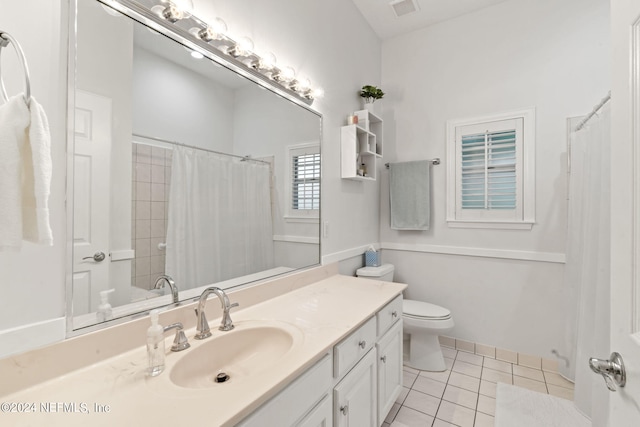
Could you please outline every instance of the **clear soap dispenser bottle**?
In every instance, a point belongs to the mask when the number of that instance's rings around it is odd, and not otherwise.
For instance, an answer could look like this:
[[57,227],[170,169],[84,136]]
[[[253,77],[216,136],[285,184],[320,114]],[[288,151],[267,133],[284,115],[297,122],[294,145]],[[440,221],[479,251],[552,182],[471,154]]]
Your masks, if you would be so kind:
[[159,323],[159,310],[155,309],[150,312],[151,324],[147,331],[147,341],[148,363],[147,372],[149,376],[156,376],[163,372],[165,365],[164,329]]
[[113,314],[112,307],[109,302],[109,293],[115,292],[113,288],[108,290],[102,291],[100,293],[101,304],[98,306],[97,313],[97,320],[101,322],[104,321],[109,320],[113,318]]

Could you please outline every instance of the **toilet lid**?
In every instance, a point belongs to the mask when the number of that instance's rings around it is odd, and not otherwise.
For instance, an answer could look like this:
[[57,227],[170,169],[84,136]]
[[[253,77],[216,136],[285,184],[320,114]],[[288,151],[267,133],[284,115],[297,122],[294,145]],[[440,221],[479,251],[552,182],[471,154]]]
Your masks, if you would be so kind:
[[420,301],[404,299],[403,302],[403,312],[405,316],[420,319],[420,318],[439,319],[447,319],[451,317],[451,313],[448,309],[432,304]]

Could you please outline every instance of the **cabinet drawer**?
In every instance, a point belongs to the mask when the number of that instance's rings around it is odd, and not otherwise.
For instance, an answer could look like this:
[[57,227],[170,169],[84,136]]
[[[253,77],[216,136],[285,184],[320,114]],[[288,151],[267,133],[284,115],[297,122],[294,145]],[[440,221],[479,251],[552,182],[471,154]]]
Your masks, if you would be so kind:
[[401,294],[393,300],[384,307],[376,314],[377,324],[377,336],[380,337],[394,324],[401,318],[402,314],[403,302],[403,298]]
[[339,379],[360,360],[375,343],[376,337],[376,318],[372,317],[363,325],[341,342],[334,347],[334,376]]

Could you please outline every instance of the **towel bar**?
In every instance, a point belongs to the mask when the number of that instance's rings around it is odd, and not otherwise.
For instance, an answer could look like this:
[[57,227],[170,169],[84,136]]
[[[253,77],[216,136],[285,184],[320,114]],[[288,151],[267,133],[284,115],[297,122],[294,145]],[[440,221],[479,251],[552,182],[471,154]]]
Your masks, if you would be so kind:
[[[433,158],[435,159],[431,159],[430,161],[432,165],[439,165],[441,162],[440,158]],[[385,163],[385,168],[388,169],[389,167],[389,163]]]

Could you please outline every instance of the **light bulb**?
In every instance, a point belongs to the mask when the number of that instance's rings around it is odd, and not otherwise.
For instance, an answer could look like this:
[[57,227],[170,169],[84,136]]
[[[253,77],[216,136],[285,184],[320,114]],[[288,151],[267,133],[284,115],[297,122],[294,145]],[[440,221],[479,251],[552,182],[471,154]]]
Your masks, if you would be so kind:
[[108,14],[115,17],[119,17],[123,15],[122,14],[109,6],[102,4],[102,7],[105,11]]
[[270,52],[269,52],[265,54],[260,58],[258,67],[262,70],[266,71],[270,71],[271,70],[275,67],[277,62],[276,58],[274,54]]
[[203,59],[204,57],[205,56],[201,53],[196,51],[191,51],[190,55],[194,58],[197,59]]
[[167,5],[165,7],[161,6],[155,6],[150,9],[163,18],[172,23],[174,23],[178,21],[190,17],[193,11],[193,4],[192,0],[163,0],[162,2]]
[[295,79],[295,70],[291,67],[284,67],[273,77],[276,81],[281,82],[288,83]]
[[237,40],[235,45],[227,50],[227,53],[235,58],[242,56],[247,56],[251,55],[253,48],[253,42],[250,38],[246,37],[242,37]]
[[296,84],[295,86],[295,90],[298,91],[303,92],[309,90],[311,83],[309,79],[304,77],[298,79]]
[[311,95],[314,99],[321,98],[323,98],[325,94],[324,89],[320,88],[314,88],[316,89],[312,90]]
[[196,36],[206,42],[209,42],[214,40],[218,40],[223,38],[227,30],[226,24],[221,18],[216,18],[212,24],[200,30],[196,30]]

